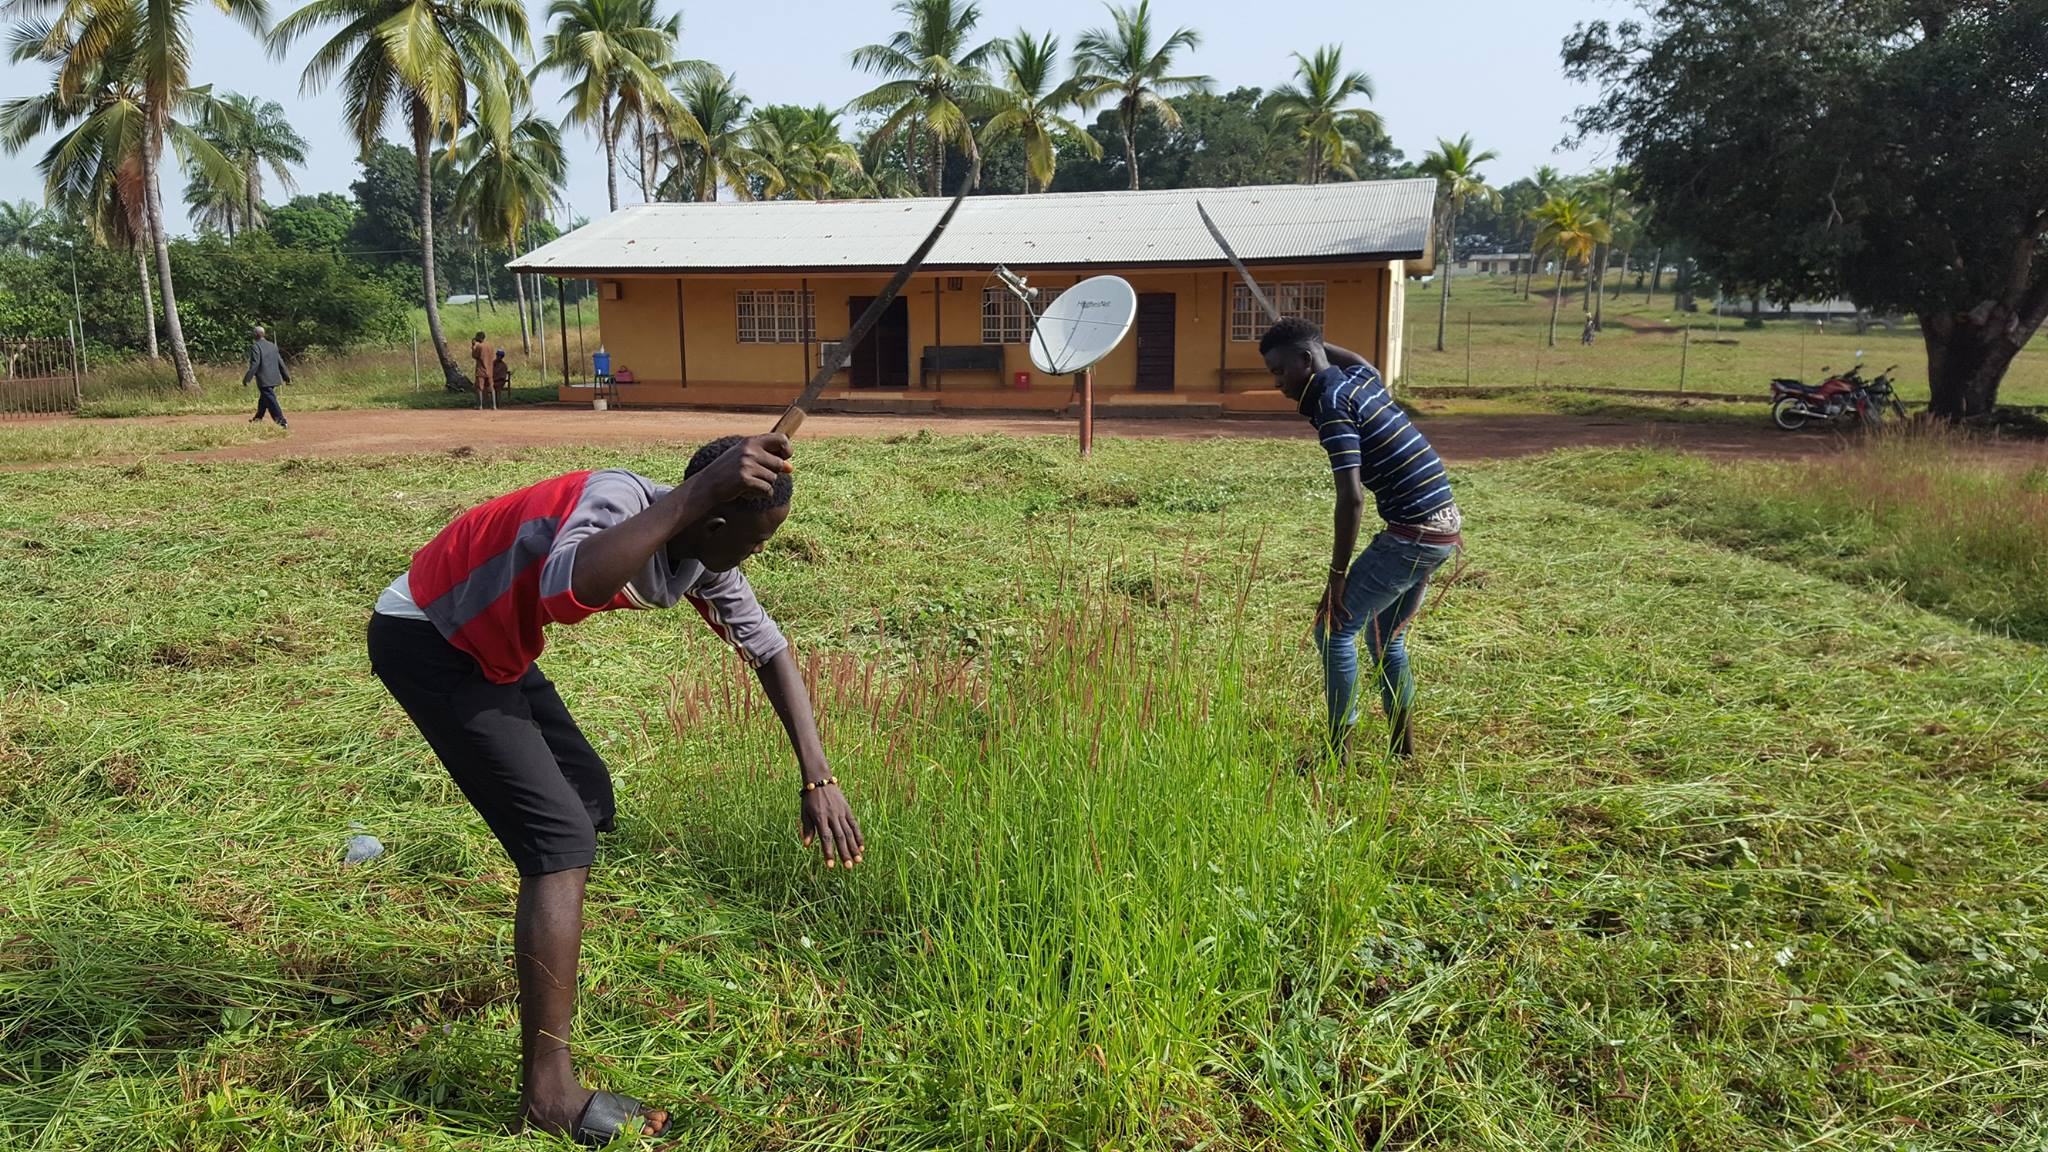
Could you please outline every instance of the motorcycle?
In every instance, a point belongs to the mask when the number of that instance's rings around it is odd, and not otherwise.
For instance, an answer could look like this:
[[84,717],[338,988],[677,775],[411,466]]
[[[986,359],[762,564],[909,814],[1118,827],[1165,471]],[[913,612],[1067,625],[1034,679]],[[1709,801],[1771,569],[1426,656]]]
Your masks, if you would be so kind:
[[1779,378],[1772,380],[1772,417],[1777,426],[1788,431],[1800,430],[1810,424],[1854,423],[1865,428],[1880,425],[1888,412],[1900,418],[1905,417],[1905,409],[1896,396],[1890,376],[1898,365],[1890,366],[1872,380],[1863,380],[1859,364],[1844,373],[1829,375],[1819,385],[1809,385],[1795,379]]

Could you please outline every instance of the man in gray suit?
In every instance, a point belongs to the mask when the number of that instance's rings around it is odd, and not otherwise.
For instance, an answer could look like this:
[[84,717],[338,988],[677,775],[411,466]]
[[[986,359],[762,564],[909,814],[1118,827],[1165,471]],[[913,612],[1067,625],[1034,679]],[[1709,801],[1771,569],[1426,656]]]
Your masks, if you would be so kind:
[[253,330],[254,341],[251,349],[250,362],[243,381],[245,387],[253,380],[259,388],[259,407],[250,422],[260,422],[267,413],[281,427],[289,427],[277,399],[276,390],[279,385],[291,381],[276,344],[268,339],[264,327],[256,326]]

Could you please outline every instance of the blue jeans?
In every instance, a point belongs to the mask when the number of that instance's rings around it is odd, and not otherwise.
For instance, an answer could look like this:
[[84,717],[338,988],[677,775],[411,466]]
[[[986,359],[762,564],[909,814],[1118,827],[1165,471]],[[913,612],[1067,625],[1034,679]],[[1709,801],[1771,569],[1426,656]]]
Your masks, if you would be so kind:
[[1327,705],[1332,743],[1339,742],[1358,721],[1358,638],[1363,634],[1391,729],[1399,730],[1412,704],[1415,690],[1402,632],[1420,608],[1430,576],[1455,553],[1456,547],[1413,542],[1383,531],[1374,537],[1348,570],[1343,601],[1349,619],[1329,635],[1319,629],[1316,639],[1325,661]]

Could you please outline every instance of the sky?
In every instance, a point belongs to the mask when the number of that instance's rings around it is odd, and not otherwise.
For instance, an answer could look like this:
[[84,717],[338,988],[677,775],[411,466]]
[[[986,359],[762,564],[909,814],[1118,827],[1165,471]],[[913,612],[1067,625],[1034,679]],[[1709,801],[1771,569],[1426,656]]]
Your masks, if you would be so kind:
[[[1324,43],[1342,44],[1346,68],[1363,68],[1375,83],[1372,101],[1397,146],[1416,159],[1440,137],[1467,133],[1500,156],[1483,170],[1490,182],[1501,186],[1545,163],[1570,171],[1606,162],[1598,150],[1558,151],[1570,113],[1589,93],[1561,76],[1559,45],[1577,21],[1623,18],[1633,6],[1620,0],[1439,0],[1393,4],[1370,0],[1236,0],[1152,0],[1155,23],[1195,28],[1204,38],[1183,69],[1213,77],[1220,91],[1243,85],[1269,88],[1291,78],[1294,52],[1309,54]],[[798,3],[787,0],[747,0],[741,3],[683,3],[683,55],[712,61],[737,74],[739,87],[757,102],[841,105],[878,82],[847,64],[851,48],[885,39],[900,23],[888,0]],[[299,75],[316,42],[302,42],[282,61],[272,61],[249,33],[198,2],[193,15],[195,81],[279,101],[310,145],[308,164],[296,174],[299,192],[347,191],[356,174],[354,149],[343,126],[340,102],[333,92],[301,93]],[[1080,30],[1109,24],[1101,0],[980,0],[983,16],[976,33],[992,38],[1022,29],[1056,32],[1066,49]],[[573,158],[567,197],[574,215],[595,216],[607,210],[602,149],[591,135],[572,129],[567,141]],[[34,167],[46,140],[16,156],[0,158],[0,199],[40,199],[43,184]],[[42,66],[0,62],[0,96],[27,95],[48,83]],[[174,231],[185,231],[181,182],[166,172],[164,198]],[[560,113],[563,84],[543,77],[534,93],[540,108]],[[538,43],[546,4],[528,0]],[[294,0],[271,0],[273,19],[292,11]],[[621,175],[621,203],[632,203],[638,195]],[[272,185],[265,196],[275,203],[287,198]]]

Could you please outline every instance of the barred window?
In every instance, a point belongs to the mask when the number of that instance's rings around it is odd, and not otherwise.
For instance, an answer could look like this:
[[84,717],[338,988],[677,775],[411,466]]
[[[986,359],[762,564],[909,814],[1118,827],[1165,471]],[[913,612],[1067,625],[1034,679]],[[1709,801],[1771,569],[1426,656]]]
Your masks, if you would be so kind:
[[[982,304],[982,344],[1019,344],[1027,342],[1031,332],[1029,314],[1023,301],[1005,287],[984,288]],[[1036,303],[1037,311],[1042,314],[1061,293],[1061,289],[1043,288]]]
[[[1289,282],[1263,283],[1259,286],[1283,317],[1304,319],[1321,327],[1325,320],[1325,282]],[[1231,340],[1239,342],[1256,342],[1270,323],[1246,286],[1240,282],[1234,286],[1231,326]]]
[[814,293],[785,290],[767,291],[740,290],[736,292],[738,343],[808,343],[815,340],[815,308]]

